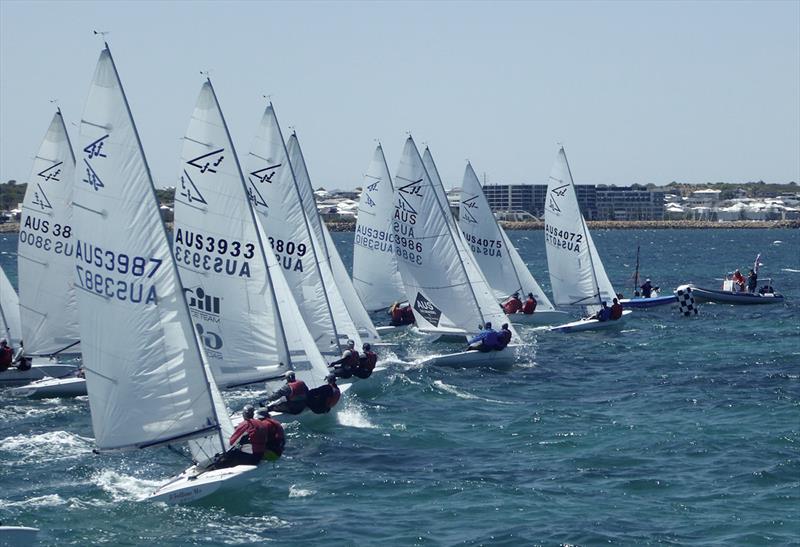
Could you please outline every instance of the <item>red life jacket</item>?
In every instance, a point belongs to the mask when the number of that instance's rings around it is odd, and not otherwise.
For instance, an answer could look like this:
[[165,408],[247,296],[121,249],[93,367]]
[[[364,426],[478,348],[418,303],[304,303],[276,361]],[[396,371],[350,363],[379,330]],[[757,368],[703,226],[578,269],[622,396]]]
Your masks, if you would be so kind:
[[614,320],[619,319],[622,317],[623,307],[621,304],[617,303],[618,304],[613,304],[611,307],[611,319]]
[[281,456],[283,452],[285,444],[285,439],[283,427],[279,422],[271,418],[265,418],[260,421],[262,429],[265,431],[265,450],[268,450],[274,453],[278,456]]
[[359,367],[371,373],[374,369],[376,365],[377,361],[377,355],[371,351],[365,351],[363,356],[360,358]]
[[346,355],[343,356],[345,359],[342,364],[344,366],[353,368],[357,367],[359,362],[358,357],[358,353],[355,349],[349,350],[345,350]]
[[536,303],[535,299],[531,298],[527,299],[522,308],[523,313],[526,314],[533,314],[535,310],[537,303]]
[[512,298],[503,305],[504,312],[507,314],[514,314],[522,308],[520,300]]
[[246,439],[242,439],[242,444],[250,444],[252,447],[252,453],[256,455],[263,454],[265,450],[266,432],[263,428],[260,421],[252,418],[245,420],[239,424],[230,438],[230,444],[233,445],[241,438],[246,436]]
[[326,400],[326,405],[328,409],[333,408],[338,402],[340,400],[341,394],[339,387],[335,385],[331,385],[331,392],[329,396]]
[[10,347],[6,346],[7,347],[0,348],[0,369],[4,370],[10,367],[12,363],[14,352]]
[[288,401],[303,401],[306,399],[308,392],[308,387],[302,380],[297,380],[288,384],[291,390],[290,394],[287,398]]
[[391,320],[394,322],[399,323],[402,321],[403,313],[402,309],[398,306],[394,306],[391,310]]
[[402,324],[411,324],[415,322],[413,311],[410,306],[407,306],[402,309],[401,314]]

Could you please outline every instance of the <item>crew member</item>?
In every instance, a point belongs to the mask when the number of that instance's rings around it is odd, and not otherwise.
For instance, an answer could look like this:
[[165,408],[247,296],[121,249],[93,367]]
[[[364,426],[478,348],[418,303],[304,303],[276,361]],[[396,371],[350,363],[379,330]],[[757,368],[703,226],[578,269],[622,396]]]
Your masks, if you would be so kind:
[[6,339],[2,339],[0,342],[0,372],[8,370],[11,366],[13,361],[14,353],[11,347],[10,348]]
[[509,328],[508,322],[501,326],[501,329],[498,335],[498,344],[495,349],[499,351],[505,349],[510,342],[512,338],[512,334]]
[[468,351],[475,350],[485,352],[492,351],[498,347],[498,333],[492,327],[491,322],[487,322],[478,334],[468,342]]
[[235,429],[229,440],[230,448],[212,467],[217,469],[242,465],[258,465],[262,459],[274,460],[280,457],[283,451],[285,442],[283,428],[280,423],[270,418],[267,410],[261,410],[257,419],[255,415],[255,410],[253,406],[248,404],[242,409],[243,420]]
[[522,312],[528,315],[533,314],[537,306],[537,302],[533,294],[529,292],[526,300],[522,308]]
[[744,291],[745,284],[746,282],[744,277],[738,269],[736,269],[733,275],[734,288],[734,292],[740,292]]
[[287,371],[285,374],[286,383],[279,389],[268,396],[266,400],[260,403],[262,407],[265,402],[273,402],[267,406],[269,411],[281,412],[295,415],[301,413],[306,407],[308,388],[306,384],[301,380],[297,380],[294,371]]
[[751,269],[747,278],[747,289],[748,293],[755,293],[757,286],[757,279],[758,277],[756,271],[753,269]]
[[370,377],[377,363],[377,356],[371,349],[371,345],[367,343],[362,344],[363,354],[358,357],[358,364],[356,368],[353,372],[354,375],[361,379],[365,379]]
[[326,384],[313,389],[309,391],[308,400],[308,406],[311,411],[317,414],[327,413],[337,404],[340,399],[341,395],[340,389],[336,383],[336,375],[331,373],[326,376]]
[[607,321],[611,319],[611,309],[607,305],[607,303],[603,300],[601,308],[598,312],[591,317],[591,319],[596,319],[601,322]]
[[523,306],[522,302],[519,297],[519,293],[515,292],[502,306],[504,313],[508,315],[514,314],[521,310]]
[[401,306],[398,302],[394,302],[389,309],[389,313],[391,317],[390,325],[395,326],[401,326],[414,323],[414,319],[413,312],[410,305]]
[[653,289],[650,278],[646,278],[645,283],[640,287],[642,292],[641,294],[643,298],[650,298],[652,293]]
[[333,373],[338,377],[344,378],[346,379],[351,377],[358,366],[358,353],[355,349],[355,343],[352,339],[347,341],[347,346],[340,359],[330,363],[329,367],[333,369]]
[[613,298],[613,303],[611,307],[610,318],[612,320],[617,320],[622,317],[623,307],[619,302],[617,298]]

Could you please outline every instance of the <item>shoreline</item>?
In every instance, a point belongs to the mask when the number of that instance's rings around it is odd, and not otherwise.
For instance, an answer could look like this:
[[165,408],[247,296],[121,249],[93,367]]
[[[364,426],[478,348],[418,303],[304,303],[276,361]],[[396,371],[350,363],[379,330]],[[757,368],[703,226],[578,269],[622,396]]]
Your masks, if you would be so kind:
[[[746,220],[734,221],[721,221],[663,220],[665,221],[587,221],[587,225],[591,229],[625,230],[630,229],[796,229],[800,228],[800,220],[750,221]],[[501,226],[507,230],[544,230],[544,221],[528,221],[524,222],[500,221]],[[326,221],[327,228],[333,232],[350,232],[355,231],[355,221]],[[0,225],[0,233],[11,233],[19,231],[19,222],[7,222]],[[168,222],[167,229],[172,230],[172,223]]]

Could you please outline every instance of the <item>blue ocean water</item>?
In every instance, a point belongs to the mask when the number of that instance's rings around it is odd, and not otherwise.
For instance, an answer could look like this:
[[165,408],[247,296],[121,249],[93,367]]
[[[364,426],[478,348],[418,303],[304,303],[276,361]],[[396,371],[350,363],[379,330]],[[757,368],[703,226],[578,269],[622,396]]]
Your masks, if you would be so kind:
[[[759,307],[702,305],[698,317],[686,318],[669,308],[636,312],[621,332],[557,334],[522,328],[531,349],[510,371],[422,368],[400,363],[434,351],[405,332],[396,338],[404,345],[390,354],[385,382],[353,395],[337,421],[311,429],[289,422],[286,454],[277,464],[264,464],[245,488],[192,505],[174,507],[135,501],[186,466],[181,456],[162,448],[119,454],[94,455],[87,400],[26,401],[0,394],[0,521],[39,527],[41,545],[259,545],[269,542],[342,545],[527,545],[580,544],[783,545],[800,543],[800,230],[612,230],[592,233],[616,290],[629,294],[636,247],[641,244],[642,274],[669,290],[687,281],[715,288],[726,271],[749,268],[757,252],[762,252],[762,272],[787,299],[784,305]],[[549,291],[542,231],[509,233],[545,290]],[[16,284],[16,237],[7,234],[0,238],[0,264]],[[346,263],[351,259],[352,232],[333,235]],[[225,394],[231,408],[237,410],[254,395],[244,390]]]

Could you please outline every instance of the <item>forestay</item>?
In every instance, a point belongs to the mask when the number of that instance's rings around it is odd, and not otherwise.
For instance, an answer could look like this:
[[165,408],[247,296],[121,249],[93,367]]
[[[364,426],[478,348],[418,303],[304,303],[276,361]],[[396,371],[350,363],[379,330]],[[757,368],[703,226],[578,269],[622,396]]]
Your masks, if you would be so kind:
[[517,251],[511,243],[504,229],[500,226],[490,208],[479,181],[469,161],[465,170],[460,199],[459,225],[466,242],[493,291],[496,299],[503,300],[518,291],[523,297],[529,293],[533,293],[539,311],[553,311],[554,307],[530,272]]
[[573,181],[563,147],[560,148],[549,178],[545,206],[545,236],[548,265],[555,304],[559,306],[597,306],[604,301],[610,304],[616,295],[600,260],[579,207]]
[[4,270],[0,267],[0,321],[2,321],[2,336],[6,338],[11,347],[18,347],[21,335],[19,299]]
[[496,329],[506,321],[486,282],[448,219],[450,212],[444,209],[437,192],[444,193],[439,180],[433,181],[421,158],[412,138],[408,137],[395,179],[395,230],[397,246],[398,265],[409,301],[412,306],[419,330],[433,332],[459,329],[468,333],[477,332],[478,325],[490,321]]
[[384,310],[396,301],[405,298],[402,280],[399,273],[393,243],[392,219],[394,212],[394,188],[382,148],[379,143],[364,176],[358,210],[353,255],[353,284],[362,302],[371,311]]
[[75,159],[61,112],[59,109],[54,115],[35,159],[23,203],[20,224],[18,255],[20,314],[23,338],[27,354],[48,355],[68,348],[71,353],[79,353],[78,311],[75,291],[72,281],[74,266],[75,239],[71,224],[71,204],[75,173]]
[[[289,140],[287,147],[291,164],[294,172],[306,215],[318,241],[322,243],[321,255],[323,253],[333,275],[334,287],[327,286],[329,299],[334,306],[334,319],[337,323],[337,331],[357,340],[344,326],[352,323],[357,328],[357,336],[366,341],[376,341],[380,338],[376,329],[355,289],[327,227],[320,216],[313,193],[313,187],[304,157],[297,137],[294,132]],[[336,303],[340,298],[344,305],[341,311],[349,316],[343,322],[338,318]]]
[[194,458],[201,464],[226,449],[232,427],[195,332],[161,218],[150,173],[110,51],[106,45],[98,61],[81,122],[79,146],[82,153],[74,193],[73,228],[75,233],[76,257],[74,281],[78,297],[81,341],[96,445],[101,449],[139,448],[198,437],[192,445]]
[[270,245],[283,269],[286,280],[299,306],[304,320],[322,354],[328,357],[338,356],[340,352],[340,343],[350,335],[357,336],[356,328],[348,318],[341,297],[337,301],[329,300],[329,296],[336,298],[338,291],[328,289],[335,286],[332,274],[303,207],[300,193],[274,110],[270,103],[263,115],[246,162],[248,193],[252,205],[268,237]]

